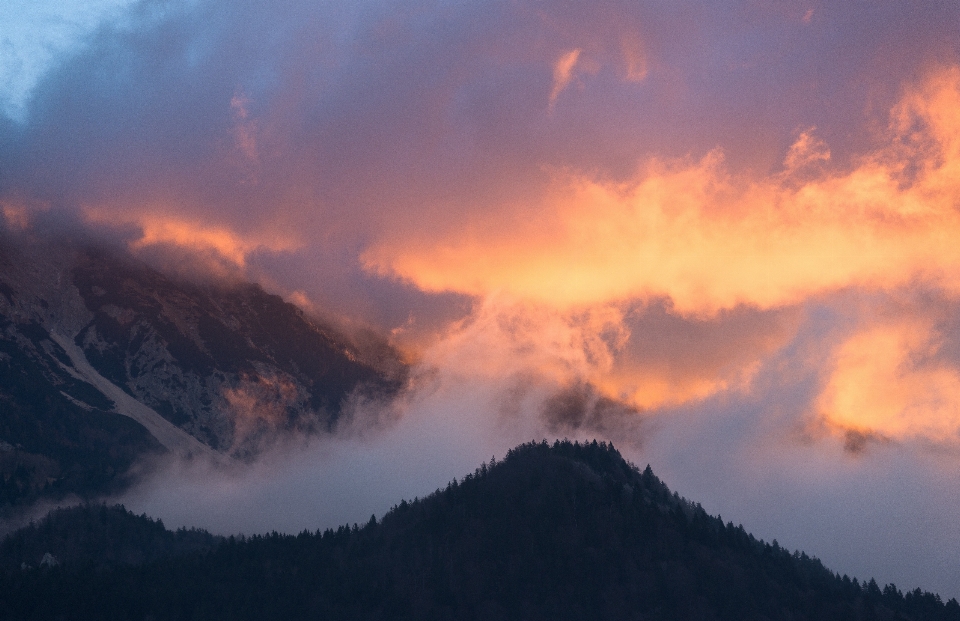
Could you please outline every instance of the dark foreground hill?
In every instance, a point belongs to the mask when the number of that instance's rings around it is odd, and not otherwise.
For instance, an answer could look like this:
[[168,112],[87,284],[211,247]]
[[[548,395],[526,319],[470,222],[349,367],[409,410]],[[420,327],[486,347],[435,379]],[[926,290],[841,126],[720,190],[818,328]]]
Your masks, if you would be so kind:
[[161,521],[129,512],[122,505],[110,506],[90,504],[53,510],[45,518],[20,529],[0,541],[0,570],[16,570],[41,567],[51,564],[62,565],[72,570],[83,569],[105,570],[154,562],[162,558],[198,551],[211,551],[224,539],[199,529],[180,529],[173,531],[166,529]]
[[[136,566],[100,563],[99,570],[79,559],[53,567],[0,573],[0,610],[8,619],[431,619],[524,620],[605,619],[829,620],[960,619],[960,605],[917,590],[903,594],[890,584],[885,588],[835,575],[815,559],[756,540],[741,528],[726,524],[668,490],[648,468],[642,473],[628,463],[608,444],[541,443],[518,446],[502,462],[492,463],[424,499],[400,503],[379,522],[295,536],[271,535],[228,539],[215,548],[170,556]],[[33,539],[34,553],[48,543]]]

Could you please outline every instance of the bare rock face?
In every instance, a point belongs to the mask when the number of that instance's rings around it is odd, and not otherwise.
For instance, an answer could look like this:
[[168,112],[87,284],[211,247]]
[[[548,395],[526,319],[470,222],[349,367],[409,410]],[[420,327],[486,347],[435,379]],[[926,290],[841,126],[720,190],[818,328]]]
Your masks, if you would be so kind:
[[[90,437],[100,438],[96,453],[123,456],[98,470],[113,469],[105,478],[115,482],[144,453],[166,449],[192,453],[200,449],[236,458],[253,458],[262,447],[286,433],[334,433],[356,400],[389,399],[404,383],[404,368],[389,348],[380,343],[379,354],[388,364],[373,363],[332,329],[309,319],[295,306],[251,283],[199,284],[169,277],[121,252],[63,242],[0,238],[0,407],[5,403],[18,414],[0,420],[0,450],[0,468],[8,499],[25,495],[25,489],[41,495],[48,484],[61,480],[64,462],[90,462]],[[10,483],[17,468],[32,471],[30,482]],[[49,427],[65,420],[72,422],[55,434]],[[66,447],[73,447],[75,455],[65,456]]]
[[218,288],[174,281],[145,266],[101,252],[84,251],[71,271],[72,281],[93,317],[74,337],[90,362],[100,373],[169,420],[213,448],[242,455],[256,450],[257,443],[276,430],[293,430],[312,433],[334,431],[348,401],[358,393],[386,395],[398,388],[397,379],[386,378],[332,331],[309,321],[298,308],[250,283]]

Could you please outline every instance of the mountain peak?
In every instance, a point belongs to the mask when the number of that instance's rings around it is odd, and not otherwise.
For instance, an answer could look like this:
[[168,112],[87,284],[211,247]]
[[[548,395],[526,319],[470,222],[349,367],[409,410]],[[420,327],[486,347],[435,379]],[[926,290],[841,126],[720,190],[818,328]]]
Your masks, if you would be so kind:
[[[355,399],[387,399],[403,386],[405,367],[397,361],[391,365],[372,362],[346,338],[253,282],[193,282],[166,274],[117,249],[69,240],[37,239],[7,235],[0,246],[0,403],[9,404],[0,426],[0,441],[13,449],[0,453],[0,512],[43,496],[56,498],[71,493],[87,497],[116,491],[125,485],[132,465],[146,455],[167,450],[180,455],[205,454],[216,459],[250,459],[283,435],[333,433],[351,414]],[[383,344],[376,353],[382,359],[393,351]]]

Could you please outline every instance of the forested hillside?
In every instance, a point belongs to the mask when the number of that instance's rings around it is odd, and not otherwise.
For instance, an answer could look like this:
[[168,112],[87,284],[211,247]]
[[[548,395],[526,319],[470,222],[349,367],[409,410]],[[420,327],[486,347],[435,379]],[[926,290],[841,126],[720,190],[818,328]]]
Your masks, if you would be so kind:
[[22,570],[41,566],[45,557],[51,562],[75,570],[79,568],[114,569],[125,566],[142,565],[165,557],[179,555],[195,551],[210,551],[224,539],[199,529],[182,529],[171,531],[165,528],[162,522],[143,515],[135,515],[120,505],[112,506],[90,504],[51,511],[46,517],[7,536],[0,543],[0,568],[7,570]]
[[10,619],[541,619],[894,620],[960,619],[960,605],[918,590],[904,594],[891,584],[884,588],[835,575],[817,560],[755,539],[741,527],[726,524],[673,493],[648,468],[642,472],[625,461],[610,444],[527,443],[430,496],[395,506],[381,521],[295,536],[269,535],[228,539],[215,548],[186,552],[137,565],[97,562],[101,568],[89,572],[92,561],[76,559],[51,568],[5,570],[0,577],[0,595]]

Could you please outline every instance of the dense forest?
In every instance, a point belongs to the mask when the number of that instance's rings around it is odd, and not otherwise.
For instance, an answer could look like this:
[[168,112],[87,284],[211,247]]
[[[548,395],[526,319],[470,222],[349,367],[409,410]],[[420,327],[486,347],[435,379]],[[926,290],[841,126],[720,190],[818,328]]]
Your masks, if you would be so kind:
[[182,529],[171,531],[165,528],[162,521],[129,512],[122,505],[110,506],[89,504],[67,508],[59,508],[51,512],[42,520],[20,529],[0,541],[0,570],[37,568],[45,555],[50,554],[54,562],[72,569],[80,567],[101,570],[122,566],[142,565],[169,556],[174,556],[196,551],[210,551],[224,539],[198,529]]
[[[275,534],[218,539],[200,531],[167,531],[160,522],[118,508],[88,507],[57,512],[0,543],[0,612],[7,619],[438,619],[512,619],[921,620],[960,619],[960,604],[917,589],[907,592],[834,574],[814,558],[757,540],[742,528],[707,515],[701,507],[674,494],[647,468],[642,472],[624,460],[611,444],[526,443],[426,498],[398,504],[378,522],[373,515],[366,524],[290,536]],[[59,562],[39,564],[47,552]]]

